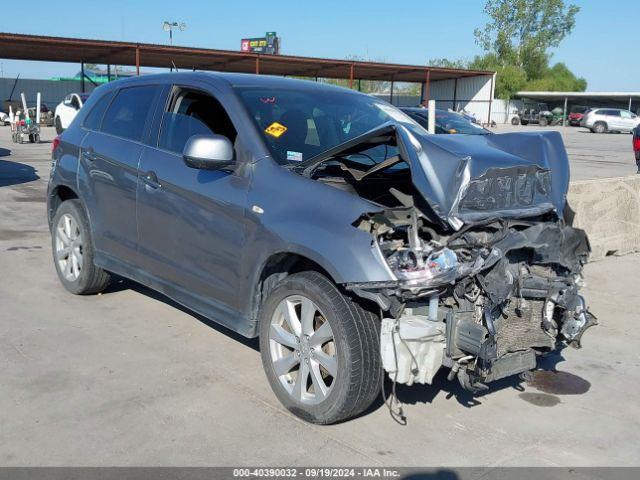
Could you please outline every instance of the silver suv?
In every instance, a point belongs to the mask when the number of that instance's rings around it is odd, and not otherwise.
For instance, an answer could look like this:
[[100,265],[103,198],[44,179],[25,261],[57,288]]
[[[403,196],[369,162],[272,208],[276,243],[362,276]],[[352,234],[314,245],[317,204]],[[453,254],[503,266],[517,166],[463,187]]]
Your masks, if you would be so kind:
[[592,109],[586,112],[581,122],[581,126],[588,128],[594,133],[617,132],[632,132],[636,126],[640,125],[640,117],[628,110],[605,108]]

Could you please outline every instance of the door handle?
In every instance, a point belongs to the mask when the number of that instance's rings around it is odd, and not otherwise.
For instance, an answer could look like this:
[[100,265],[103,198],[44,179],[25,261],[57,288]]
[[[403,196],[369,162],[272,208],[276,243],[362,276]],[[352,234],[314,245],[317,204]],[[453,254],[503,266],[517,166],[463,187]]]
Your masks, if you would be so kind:
[[148,171],[143,175],[142,179],[146,186],[153,189],[157,189],[161,187],[161,185],[155,172],[153,171]]

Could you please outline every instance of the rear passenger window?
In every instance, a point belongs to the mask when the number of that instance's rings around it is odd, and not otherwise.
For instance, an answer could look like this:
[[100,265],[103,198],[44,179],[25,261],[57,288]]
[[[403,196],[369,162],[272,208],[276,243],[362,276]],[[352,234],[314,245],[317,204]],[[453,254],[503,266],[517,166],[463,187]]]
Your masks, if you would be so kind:
[[141,141],[146,123],[152,109],[154,97],[157,91],[158,87],[154,86],[141,86],[139,87],[131,87],[120,90],[105,114],[102,123],[102,131],[109,134],[136,141]]
[[113,97],[113,92],[109,92],[98,99],[84,119],[83,126],[88,129],[99,131],[101,126],[103,116],[110,102]]
[[187,90],[180,90],[175,93],[168,109],[164,114],[159,138],[158,147],[173,152],[181,154],[188,139],[194,135],[206,135],[217,134],[225,136],[233,143],[236,137],[236,131],[230,119],[221,104],[212,96],[203,92]]

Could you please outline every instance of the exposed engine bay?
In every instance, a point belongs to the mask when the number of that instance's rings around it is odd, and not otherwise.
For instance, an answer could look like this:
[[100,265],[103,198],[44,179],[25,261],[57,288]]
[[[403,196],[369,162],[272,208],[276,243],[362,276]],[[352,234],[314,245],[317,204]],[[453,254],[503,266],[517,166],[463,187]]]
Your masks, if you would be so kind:
[[495,220],[469,225],[452,235],[440,236],[428,227],[423,228],[420,221],[398,222],[392,227],[387,223],[378,223],[384,214],[360,220],[359,227],[369,229],[378,238],[373,248],[378,248],[399,281],[393,285],[349,285],[357,294],[374,299],[383,307],[388,306],[382,325],[381,350],[385,369],[401,383],[431,383],[440,366],[451,367],[451,379],[457,374],[461,384],[469,390],[480,390],[488,382],[536,368],[536,356],[555,350],[559,342],[579,348],[582,333],[595,322],[578,290],[582,284],[581,270],[588,257],[589,247],[584,232],[554,221]]
[[[357,296],[376,302],[382,313],[380,349],[384,368],[396,383],[431,383],[441,366],[450,368],[449,379],[457,378],[462,386],[471,391],[487,389],[486,383],[536,368],[537,357],[567,344],[579,349],[584,331],[597,323],[578,291],[583,284],[582,269],[591,251],[585,232],[572,227],[566,217],[564,200],[568,183],[568,161],[560,140],[550,136],[517,138],[495,135],[461,154],[462,140],[420,141],[399,126],[395,132],[388,128],[328,153],[304,166],[306,175],[374,202],[382,208],[355,219],[353,226],[372,235],[371,252],[386,263],[395,281],[345,284]],[[384,158],[365,166],[354,160],[360,153],[384,146]],[[439,173],[436,164],[450,160]],[[498,159],[491,165],[491,148]],[[481,158],[474,163],[474,147]],[[531,150],[536,158],[525,157]]]

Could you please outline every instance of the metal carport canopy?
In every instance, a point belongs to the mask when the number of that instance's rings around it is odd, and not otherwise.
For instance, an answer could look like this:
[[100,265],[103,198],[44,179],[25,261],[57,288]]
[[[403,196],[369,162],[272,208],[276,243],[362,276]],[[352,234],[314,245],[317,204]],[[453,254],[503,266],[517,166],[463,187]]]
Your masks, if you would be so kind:
[[635,101],[640,101],[640,92],[569,92],[535,91],[521,91],[516,94],[521,98],[526,98],[549,101],[560,101],[566,98],[569,100],[592,100],[603,103],[610,102],[615,102],[628,101],[631,99]]
[[427,83],[431,81],[495,74],[491,71],[469,70],[423,66],[279,55],[261,55],[234,51],[138,43],[4,33],[0,32],[0,58],[23,60],[124,65],[136,66],[139,71],[140,66],[169,68],[173,65],[180,69],[212,70],[267,74],[350,79]]

